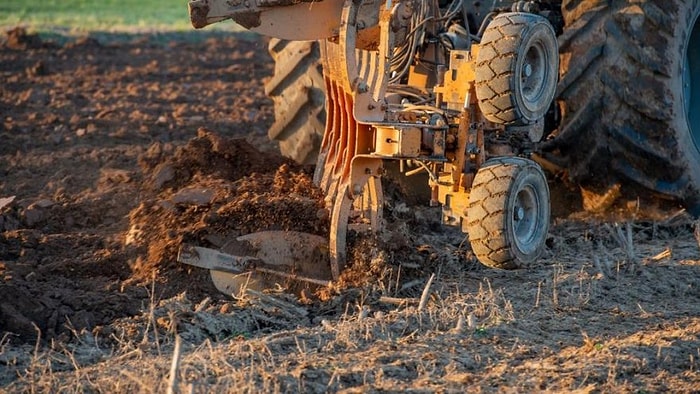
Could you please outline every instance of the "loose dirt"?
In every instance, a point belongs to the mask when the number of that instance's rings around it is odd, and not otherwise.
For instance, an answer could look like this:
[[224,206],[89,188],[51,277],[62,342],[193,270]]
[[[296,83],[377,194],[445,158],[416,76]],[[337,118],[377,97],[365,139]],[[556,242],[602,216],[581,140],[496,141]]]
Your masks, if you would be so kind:
[[[174,261],[175,246],[190,229],[197,238],[198,207],[211,202],[170,201],[174,193],[199,185],[216,201],[237,193],[233,181],[271,177],[285,161],[276,154],[263,154],[251,144],[271,150],[264,133],[271,121],[268,98],[250,80],[260,80],[271,73],[264,43],[230,38],[193,43],[179,42],[150,43],[137,36],[104,45],[89,37],[62,45],[47,43],[18,29],[9,32],[1,54],[2,90],[1,114],[2,195],[15,198],[2,209],[0,253],[5,281],[1,285],[3,304],[0,329],[15,333],[25,340],[36,337],[35,324],[48,339],[65,332],[67,324],[79,329],[105,324],[116,317],[134,315],[142,306],[146,293],[143,284],[154,280],[158,296],[168,297],[186,290],[200,294],[213,292],[207,280],[191,280]],[[218,215],[231,216],[261,204],[251,201],[243,207],[229,206]],[[199,128],[205,126],[220,130],[221,135],[214,135]],[[245,65],[232,59],[245,59]]]
[[[265,39],[225,35],[133,36],[86,38],[58,44],[15,30],[8,33],[0,47],[0,389],[14,391],[163,392],[167,387],[171,359],[181,357],[178,387],[197,391],[467,391],[699,391],[700,344],[700,250],[696,223],[679,209],[662,210],[642,200],[619,205],[625,208],[600,218],[585,214],[565,186],[553,180],[551,186],[558,200],[545,255],[529,269],[506,272],[483,268],[472,256],[463,234],[440,225],[438,210],[408,203],[396,186],[387,181],[386,230],[374,237],[350,237],[351,268],[329,289],[310,289],[294,295],[278,290],[239,300],[216,292],[207,271],[176,263],[177,248],[184,242],[215,247],[236,236],[264,230],[294,230],[327,236],[329,223],[322,196],[311,181],[313,168],[301,167],[278,155],[265,134],[272,123],[272,102],[263,94],[262,83],[273,73]],[[430,274],[436,274],[423,310],[417,306]],[[181,353],[174,352],[176,337],[183,341]]]

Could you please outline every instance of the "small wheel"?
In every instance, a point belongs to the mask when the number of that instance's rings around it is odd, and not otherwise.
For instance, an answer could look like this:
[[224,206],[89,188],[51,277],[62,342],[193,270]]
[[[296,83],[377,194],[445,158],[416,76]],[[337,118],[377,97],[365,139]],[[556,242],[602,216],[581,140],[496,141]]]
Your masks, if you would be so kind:
[[514,269],[530,263],[537,259],[542,253],[549,227],[550,213],[550,194],[545,176],[538,164],[530,160],[514,157],[488,160],[477,172],[470,191],[467,215],[467,228],[472,249],[479,261],[486,266],[504,269]]
[[482,38],[476,62],[475,78],[476,82],[476,93],[481,111],[487,119],[495,123],[509,125],[526,125],[534,123],[543,117],[549,108],[555,95],[558,71],[558,46],[555,32],[547,19],[538,15],[523,13],[503,13],[495,17],[489,24]]

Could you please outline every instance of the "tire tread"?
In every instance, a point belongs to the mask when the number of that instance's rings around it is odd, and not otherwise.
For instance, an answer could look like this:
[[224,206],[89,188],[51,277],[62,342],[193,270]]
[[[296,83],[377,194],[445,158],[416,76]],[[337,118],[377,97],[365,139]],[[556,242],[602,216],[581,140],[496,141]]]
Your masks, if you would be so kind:
[[279,142],[280,150],[283,155],[289,157],[302,164],[315,164],[325,123],[325,90],[318,42],[310,41],[288,41],[272,38],[268,47],[271,55],[275,61],[275,74],[265,85],[266,94],[274,101],[275,120],[268,133],[270,139]]

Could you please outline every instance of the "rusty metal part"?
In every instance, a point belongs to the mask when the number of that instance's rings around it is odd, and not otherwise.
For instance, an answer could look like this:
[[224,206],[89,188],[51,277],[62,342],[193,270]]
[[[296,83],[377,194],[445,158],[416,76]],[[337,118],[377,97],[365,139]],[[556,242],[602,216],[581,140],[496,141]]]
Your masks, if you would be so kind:
[[420,128],[411,126],[399,128],[391,127],[383,127],[379,126],[375,128],[376,132],[376,153],[383,156],[390,157],[415,158],[419,156],[421,152],[421,142],[422,132]]
[[475,77],[474,68],[474,60],[478,51],[478,45],[472,43],[471,50],[454,50],[450,52],[450,64],[449,69],[445,72],[443,83],[435,87],[435,92],[439,94],[449,109],[460,111],[471,106],[474,95],[473,89]]
[[241,287],[241,280],[249,283],[254,278],[250,278],[250,274],[255,273],[269,275],[293,281],[298,281],[320,286],[328,287],[332,281],[309,277],[297,274],[285,272],[273,269],[260,267],[254,267],[251,271],[245,272],[230,272],[222,270],[211,269],[212,280],[219,291],[229,294],[237,294]]
[[486,160],[486,154],[483,122],[472,123],[472,125],[470,128],[470,139],[468,147],[468,152],[472,157],[476,170],[478,170]]
[[465,106],[462,112],[459,125],[457,139],[457,147],[451,173],[452,177],[453,187],[454,192],[459,191],[460,186],[462,186],[460,182],[463,174],[469,171],[466,152],[468,142],[469,130],[471,123],[471,109]]
[[190,19],[194,28],[202,28],[208,25],[228,19],[232,19],[243,27],[261,34],[291,40],[313,40],[327,38],[337,35],[339,27],[340,15],[343,5],[343,0],[235,0],[189,0]]
[[383,10],[379,18],[379,29],[367,29],[376,33],[377,37],[363,39],[376,41],[379,45],[376,49],[357,49],[358,19],[362,13],[359,2],[346,1],[342,14],[338,42],[327,41],[323,43],[322,50],[327,97],[327,122],[314,180],[326,194],[326,201],[331,207],[331,221],[329,250],[331,270],[334,279],[338,278],[346,262],[347,232],[354,200],[358,198],[368,199],[369,204],[363,208],[371,230],[376,232],[381,224],[381,214],[383,199],[380,177],[382,172],[382,158],[373,155],[375,138],[372,124],[384,121],[386,114],[386,103],[385,98],[389,74],[389,64],[394,34],[391,28],[392,12]]
[[281,279],[304,282],[327,287],[331,275],[328,266],[328,244],[326,238],[312,234],[288,231],[263,231],[242,236],[228,242],[219,250],[182,244],[178,256],[178,262],[210,270],[213,281],[217,289],[227,294],[237,294],[241,288],[250,286],[261,279],[250,275],[274,277]]
[[[369,219],[369,231],[377,231],[381,224],[383,200],[383,193],[379,176],[368,175],[364,177],[357,177],[352,185],[345,182],[340,184],[333,205],[331,216],[329,252],[331,272],[334,280],[338,278],[344,267],[347,259],[347,234],[350,228],[349,223],[355,199],[366,199],[369,203],[364,206],[357,207],[363,219]],[[378,171],[381,166],[381,161],[374,158],[367,160],[366,165],[373,166],[374,170],[369,167],[363,168],[373,171]],[[363,158],[361,156],[356,164],[358,169],[363,167],[361,163]]]
[[[291,231],[262,231],[238,237],[237,241],[246,243],[246,246],[252,248],[255,257],[265,263],[263,264],[274,266],[291,266],[309,262],[320,262],[327,256],[327,240],[323,237],[316,235],[307,233]],[[228,249],[225,244],[223,249]]]
[[468,74],[470,78],[463,79],[460,77],[454,78],[465,83],[469,90],[458,94],[454,87],[444,90],[458,95],[457,100],[462,101],[462,110],[459,120],[456,148],[454,152],[454,158],[450,164],[445,166],[446,175],[440,176],[440,182],[436,183],[438,201],[442,204],[442,220],[443,224],[460,227],[462,231],[466,232],[466,223],[469,194],[476,173],[486,160],[486,151],[484,133],[484,121],[477,105],[473,81],[473,67],[458,63],[457,69]]
[[261,260],[251,256],[236,256],[227,254],[216,250],[187,244],[182,244],[178,253],[177,261],[186,264],[206,269],[222,271],[234,273],[241,273],[248,269],[251,265]]

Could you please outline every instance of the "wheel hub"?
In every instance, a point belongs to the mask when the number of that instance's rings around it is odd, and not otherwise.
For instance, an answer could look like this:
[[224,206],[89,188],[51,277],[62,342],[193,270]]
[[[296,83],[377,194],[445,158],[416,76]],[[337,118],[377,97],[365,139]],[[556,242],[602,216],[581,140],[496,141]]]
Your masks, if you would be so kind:
[[524,188],[517,193],[515,204],[513,211],[513,229],[515,241],[518,246],[521,250],[528,250],[533,248],[532,242],[537,232],[538,221],[537,220],[539,202],[535,190],[529,186]]
[[527,104],[531,104],[537,102],[544,93],[545,88],[547,68],[546,61],[546,54],[545,49],[540,46],[540,43],[537,44],[528,49],[521,71],[521,83],[523,94]]

